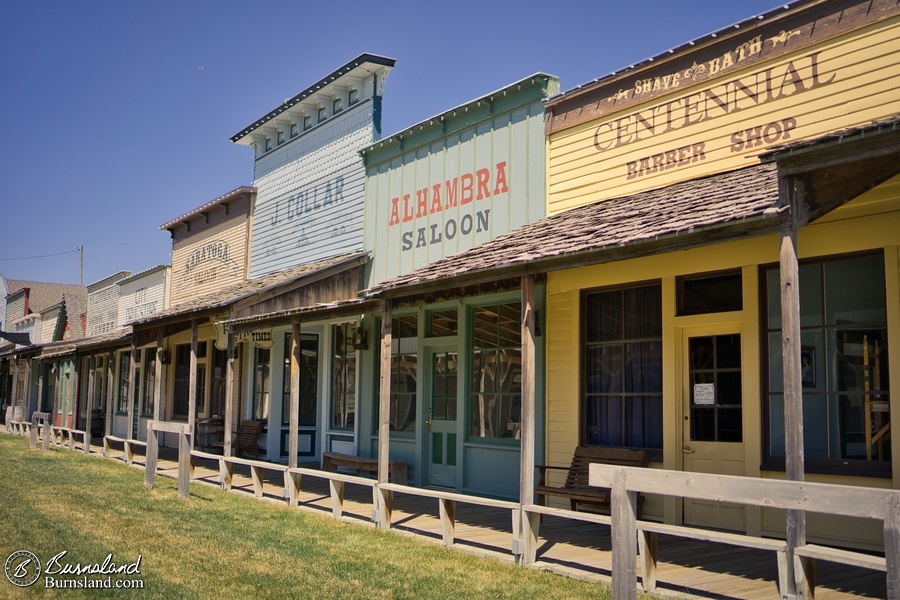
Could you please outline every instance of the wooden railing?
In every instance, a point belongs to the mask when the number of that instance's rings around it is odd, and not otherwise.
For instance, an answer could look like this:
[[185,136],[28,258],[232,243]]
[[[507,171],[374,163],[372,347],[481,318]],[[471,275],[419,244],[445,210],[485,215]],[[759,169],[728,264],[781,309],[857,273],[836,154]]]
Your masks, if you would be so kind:
[[[815,585],[814,559],[886,571],[888,598],[900,598],[900,491],[851,486],[681,472],[677,471],[633,468],[595,464],[590,466],[590,485],[611,488],[612,590],[614,598],[636,598],[636,537],[641,551],[642,577],[644,590],[653,591],[656,580],[656,539],[658,534],[775,551],[778,558],[779,590],[782,598],[813,597]],[[786,542],[752,536],[637,520],[637,493],[651,493],[661,495],[878,520],[883,521],[885,557],[809,544],[790,549]],[[526,513],[536,508],[527,506],[522,508]]]
[[[770,551],[777,556],[779,593],[782,598],[813,597],[815,585],[814,560],[833,562],[886,572],[888,598],[900,598],[900,490],[691,473],[591,464],[591,485],[612,489],[610,516],[387,483],[352,475],[208,453],[190,449],[188,423],[148,422],[145,486],[152,487],[156,472],[160,434],[169,433],[179,435],[178,476],[179,496],[187,498],[197,459],[218,461],[220,485],[230,490],[235,465],[249,466],[255,497],[263,497],[263,472],[272,471],[283,473],[283,496],[292,507],[298,504],[302,476],[328,480],[334,517],[343,516],[345,484],[365,486],[373,491],[373,520],[382,528],[391,528],[393,493],[437,499],[444,545],[455,543],[456,506],[458,502],[509,510],[512,518],[512,551],[522,565],[535,562],[541,514],[611,526],[613,598],[636,598],[637,590],[636,565],[640,549],[641,585],[647,592],[656,589],[657,537],[662,535]],[[885,556],[812,544],[792,548],[783,540],[637,519],[637,497],[639,493],[732,503],[759,507],[879,520],[883,523]],[[28,428],[34,440],[37,430],[48,431],[49,415],[36,412]],[[125,442],[128,461],[128,448],[146,443],[106,435],[103,454],[108,457],[110,442]],[[61,433],[75,434],[84,432],[52,426],[50,436],[44,435],[45,445]]]

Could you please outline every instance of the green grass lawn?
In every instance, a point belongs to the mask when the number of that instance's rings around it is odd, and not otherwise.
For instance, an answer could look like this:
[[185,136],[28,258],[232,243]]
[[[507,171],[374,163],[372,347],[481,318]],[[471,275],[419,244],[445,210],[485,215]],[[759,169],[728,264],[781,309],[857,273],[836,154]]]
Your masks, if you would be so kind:
[[0,563],[16,550],[31,550],[43,563],[65,549],[68,563],[101,564],[110,553],[117,564],[134,563],[140,554],[140,577],[144,590],[46,590],[43,576],[32,587],[17,588],[0,574],[0,598],[36,595],[72,598],[104,596],[185,598],[275,597],[324,598],[609,598],[607,587],[503,563],[372,528],[342,522],[320,515],[256,500],[194,483],[189,500],[178,499],[175,480],[158,476],[153,491],[143,488],[143,472],[116,461],[103,460],[67,450],[29,450],[27,439],[1,433],[0,438]]

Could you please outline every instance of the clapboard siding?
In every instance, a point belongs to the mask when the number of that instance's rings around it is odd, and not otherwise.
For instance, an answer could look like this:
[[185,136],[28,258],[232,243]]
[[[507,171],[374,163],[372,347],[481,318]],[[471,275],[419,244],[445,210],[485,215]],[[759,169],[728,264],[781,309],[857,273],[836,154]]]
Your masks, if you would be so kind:
[[[900,31],[898,17],[888,20],[747,68],[694,86],[677,88],[677,92],[549,135],[549,214],[607,198],[622,196],[688,179],[733,169],[757,162],[756,156],[767,147],[809,138],[893,115],[900,111],[900,102],[895,83],[900,75],[900,55],[895,50]],[[763,79],[768,72],[779,86],[797,74],[802,78],[802,86],[784,83],[785,96],[756,104],[744,100],[744,93],[734,93],[743,108],[724,113],[712,101],[707,104],[707,118],[651,135],[641,126],[639,140],[598,151],[595,147],[595,134],[601,146],[614,144],[605,138],[616,122],[635,114],[650,115],[653,108],[707,90],[721,92],[725,84],[736,80],[748,82]],[[702,159],[629,178],[628,164],[663,152],[702,144]],[[739,133],[742,142],[747,129],[779,122],[783,131],[785,118],[796,122],[786,136],[776,136],[777,127],[770,128],[771,138],[751,147],[737,147],[732,136]],[[632,118],[630,132],[638,130]],[[682,108],[679,119],[686,117]]]
[[374,102],[366,100],[326,121],[307,133],[266,154],[257,160],[255,185],[258,190],[252,218],[249,258],[249,277],[254,278],[305,263],[363,249],[363,207],[365,172],[358,151],[374,140],[373,112]]
[[247,218],[243,214],[218,226],[204,231],[173,245],[172,258],[170,305],[174,306],[186,300],[207,294],[244,280],[246,271],[247,241]]
[[171,269],[167,267],[162,269],[153,270],[143,275],[137,275],[119,284],[118,327],[122,327],[136,319],[143,318],[163,310],[168,307],[166,299],[167,284]]

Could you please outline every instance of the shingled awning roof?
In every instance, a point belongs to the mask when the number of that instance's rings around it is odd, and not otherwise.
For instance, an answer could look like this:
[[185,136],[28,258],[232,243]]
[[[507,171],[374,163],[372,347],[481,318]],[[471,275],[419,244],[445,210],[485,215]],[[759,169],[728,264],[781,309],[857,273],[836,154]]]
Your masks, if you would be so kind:
[[369,288],[365,293],[370,296],[395,297],[412,293],[423,293],[460,285],[484,283],[523,275],[626,259],[737,238],[779,231],[782,215],[788,208],[778,206],[779,199],[777,170],[775,164],[762,164],[623,197],[606,200],[553,215],[519,228],[478,246]]
[[347,254],[302,265],[254,279],[240,282],[208,294],[188,300],[173,307],[131,322],[132,326],[153,324],[229,306],[232,304],[333,267],[340,265],[362,264],[368,257],[367,252],[353,252]]

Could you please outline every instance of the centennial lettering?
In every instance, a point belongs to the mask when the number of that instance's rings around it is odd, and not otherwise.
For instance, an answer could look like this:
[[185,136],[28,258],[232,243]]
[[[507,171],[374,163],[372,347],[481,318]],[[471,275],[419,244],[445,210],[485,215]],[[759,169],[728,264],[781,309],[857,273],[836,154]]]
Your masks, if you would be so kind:
[[837,74],[822,75],[819,70],[819,51],[777,67],[772,67],[720,84],[604,123],[596,129],[593,138],[594,147],[600,152],[620,147],[711,119],[808,91],[830,84],[835,80]]

